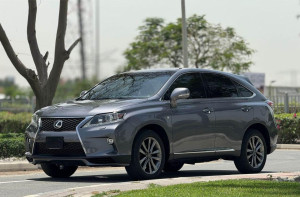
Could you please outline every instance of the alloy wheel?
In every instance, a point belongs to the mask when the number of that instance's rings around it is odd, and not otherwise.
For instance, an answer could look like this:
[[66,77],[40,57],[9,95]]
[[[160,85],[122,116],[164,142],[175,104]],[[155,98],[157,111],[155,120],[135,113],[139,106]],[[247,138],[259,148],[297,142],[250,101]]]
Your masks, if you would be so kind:
[[144,139],[142,143],[141,144],[139,151],[139,162],[141,167],[145,173],[149,174],[153,174],[157,172],[161,165],[162,157],[162,151],[160,145],[156,139],[152,137],[147,137],[149,138]]
[[262,164],[264,161],[264,155],[265,153],[263,141],[257,136],[253,136],[248,140],[247,149],[247,159],[250,165],[254,168],[259,168]]

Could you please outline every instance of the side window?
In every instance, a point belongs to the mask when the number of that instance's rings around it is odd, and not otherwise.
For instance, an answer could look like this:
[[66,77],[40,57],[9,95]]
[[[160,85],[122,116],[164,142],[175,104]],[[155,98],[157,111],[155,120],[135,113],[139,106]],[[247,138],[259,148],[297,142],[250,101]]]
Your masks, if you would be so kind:
[[164,100],[170,100],[170,98],[172,91],[176,88],[184,87],[189,89],[190,93],[190,97],[191,99],[198,98],[205,98],[206,96],[205,91],[201,77],[200,73],[186,73],[188,74],[184,74],[177,78],[175,82],[174,82],[166,93],[164,97]]
[[228,77],[219,74],[209,73],[203,73],[202,75],[207,84],[208,92],[208,97],[212,98],[227,97],[238,97],[238,93],[236,87]]
[[234,81],[233,82],[235,85],[237,89],[239,96],[240,97],[251,97],[253,94],[253,92],[252,92],[240,84]]

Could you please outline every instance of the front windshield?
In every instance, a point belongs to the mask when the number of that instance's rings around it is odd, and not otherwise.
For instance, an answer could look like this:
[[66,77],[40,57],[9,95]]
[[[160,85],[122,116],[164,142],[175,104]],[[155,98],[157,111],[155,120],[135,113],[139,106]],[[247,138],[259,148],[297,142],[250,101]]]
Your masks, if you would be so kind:
[[148,98],[155,95],[162,87],[174,72],[145,72],[143,73],[127,73],[113,76],[105,80],[96,86],[79,99],[82,100],[92,100],[113,99],[127,99],[144,98]]

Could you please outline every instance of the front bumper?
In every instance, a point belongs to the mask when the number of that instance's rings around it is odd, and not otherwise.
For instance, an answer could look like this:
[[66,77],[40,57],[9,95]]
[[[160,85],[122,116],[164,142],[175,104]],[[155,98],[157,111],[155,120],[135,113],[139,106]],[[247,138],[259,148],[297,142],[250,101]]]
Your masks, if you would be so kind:
[[[28,161],[33,164],[48,163],[53,163],[67,165],[90,166],[125,166],[130,164],[130,155],[119,151],[117,145],[117,141],[115,136],[116,128],[120,125],[114,124],[91,128],[81,128],[88,121],[90,117],[86,117],[76,128],[76,131],[41,131],[31,125],[26,129],[26,153],[25,155]],[[63,137],[63,148],[59,149],[49,149],[46,145],[46,139],[49,137]],[[114,143],[108,143],[108,139],[112,139]]]
[[50,163],[67,166],[67,165],[88,166],[128,166],[130,162],[130,156],[128,155],[116,155],[93,157],[84,157],[86,156],[81,157],[77,157],[71,156],[72,157],[66,156],[62,157],[51,155],[53,156],[33,155],[28,152],[26,152],[26,159],[31,163],[35,165],[37,164],[46,163]]

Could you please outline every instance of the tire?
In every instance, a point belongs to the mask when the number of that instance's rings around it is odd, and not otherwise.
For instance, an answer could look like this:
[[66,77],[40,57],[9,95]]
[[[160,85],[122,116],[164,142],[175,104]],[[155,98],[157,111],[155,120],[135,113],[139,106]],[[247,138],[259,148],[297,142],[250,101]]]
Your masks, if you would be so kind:
[[183,167],[184,163],[176,161],[171,161],[173,162],[167,162],[165,165],[163,170],[166,172],[176,172],[178,171]]
[[125,167],[126,170],[129,176],[134,180],[150,179],[157,178],[161,173],[165,163],[165,150],[163,142],[157,133],[151,130],[146,130],[138,135],[134,141],[131,157],[131,161],[130,165]]
[[263,168],[265,164],[267,157],[267,150],[266,143],[264,137],[258,130],[252,129],[251,129],[244,137],[242,145],[240,157],[236,158],[234,161],[236,167],[240,173],[260,173]]
[[67,178],[71,176],[77,170],[78,166],[63,166],[62,169],[59,165],[47,163],[42,163],[41,166],[43,171],[49,176],[55,178]]

